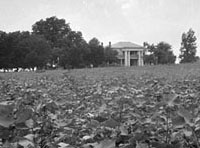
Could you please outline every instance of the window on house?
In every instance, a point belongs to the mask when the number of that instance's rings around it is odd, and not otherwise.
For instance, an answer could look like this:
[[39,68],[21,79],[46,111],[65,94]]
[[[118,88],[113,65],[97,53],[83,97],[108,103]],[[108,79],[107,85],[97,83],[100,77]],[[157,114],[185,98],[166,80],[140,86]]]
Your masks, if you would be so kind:
[[130,55],[137,55],[137,51],[130,51]]

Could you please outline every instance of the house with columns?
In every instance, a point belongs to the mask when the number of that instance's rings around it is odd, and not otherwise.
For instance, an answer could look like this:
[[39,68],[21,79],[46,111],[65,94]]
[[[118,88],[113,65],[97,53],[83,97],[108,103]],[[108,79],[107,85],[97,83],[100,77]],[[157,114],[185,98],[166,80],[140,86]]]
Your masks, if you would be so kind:
[[109,47],[118,52],[117,58],[118,58],[120,65],[127,66],[142,66],[144,65],[144,61],[143,57],[145,50],[146,49],[142,46],[135,44],[131,42],[118,42],[114,44],[111,44],[111,42],[109,42]]

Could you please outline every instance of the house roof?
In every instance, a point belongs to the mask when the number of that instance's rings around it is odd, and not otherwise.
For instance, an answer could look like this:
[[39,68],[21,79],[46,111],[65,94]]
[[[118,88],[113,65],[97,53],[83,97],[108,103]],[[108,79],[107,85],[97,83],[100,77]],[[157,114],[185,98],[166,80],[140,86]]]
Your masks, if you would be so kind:
[[146,49],[144,47],[131,42],[118,42],[114,44],[111,44],[111,48],[119,48],[117,49],[122,48],[127,48],[131,49],[129,48],[134,49]]

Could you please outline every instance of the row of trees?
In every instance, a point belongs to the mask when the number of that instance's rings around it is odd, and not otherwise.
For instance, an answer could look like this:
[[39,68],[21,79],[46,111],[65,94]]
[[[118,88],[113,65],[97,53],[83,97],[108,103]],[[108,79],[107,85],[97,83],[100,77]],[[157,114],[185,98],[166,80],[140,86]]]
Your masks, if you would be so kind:
[[[160,42],[156,45],[147,43],[148,42],[144,42],[144,48],[145,46],[148,50],[148,55],[147,53],[144,57],[144,62],[147,64],[170,64],[175,63],[176,59],[176,57],[171,49],[172,47],[171,45],[165,42]],[[195,35],[194,36],[195,32],[191,29],[188,29],[190,30],[186,33],[183,33],[182,36],[182,40],[181,45],[179,59],[180,57],[180,63],[185,63],[194,62],[198,60],[199,58],[200,57],[196,56],[196,47],[197,49],[196,41],[197,39]]]
[[80,31],[74,31],[70,28],[69,24],[66,23],[64,19],[59,19],[56,17],[50,17],[45,20],[41,20],[35,23],[32,27],[32,32],[25,31],[24,33],[19,31],[8,33],[0,31],[0,69],[20,68],[32,68],[36,67],[39,68],[43,68],[47,66],[52,67],[56,65],[65,68],[69,67],[74,68],[84,67],[92,65],[94,66],[98,66],[105,63],[111,63],[116,61],[116,57],[117,53],[111,49],[107,47],[105,50],[98,39],[94,38],[87,43],[84,39]]
[[[32,32],[25,31],[23,32],[18,31],[9,33],[3,32],[5,31],[0,31],[0,69],[20,68],[35,68],[33,67],[41,68],[57,66],[60,66],[64,68],[76,68],[87,67],[91,65],[95,67],[107,63],[113,63],[117,62],[117,52],[113,50],[108,47],[104,48],[103,46],[97,38],[93,38],[88,42],[85,41],[80,31],[73,31],[64,19],[59,19],[55,16],[43,20],[37,21],[32,27]],[[161,42],[156,45],[145,42],[144,45],[148,51],[144,56],[144,60],[146,64],[170,64],[175,63],[176,57],[171,49],[172,47],[171,45],[165,42]],[[193,62],[197,60],[196,53],[196,38],[192,29],[187,32],[182,34],[182,39],[180,52],[180,63]]]

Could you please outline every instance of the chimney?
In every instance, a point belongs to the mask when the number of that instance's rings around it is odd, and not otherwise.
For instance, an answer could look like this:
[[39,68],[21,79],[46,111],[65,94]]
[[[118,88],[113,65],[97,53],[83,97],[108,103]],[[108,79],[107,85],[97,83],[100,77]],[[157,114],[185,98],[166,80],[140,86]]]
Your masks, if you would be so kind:
[[101,42],[101,46],[103,47],[103,42]]
[[111,48],[111,42],[109,40],[109,48]]

